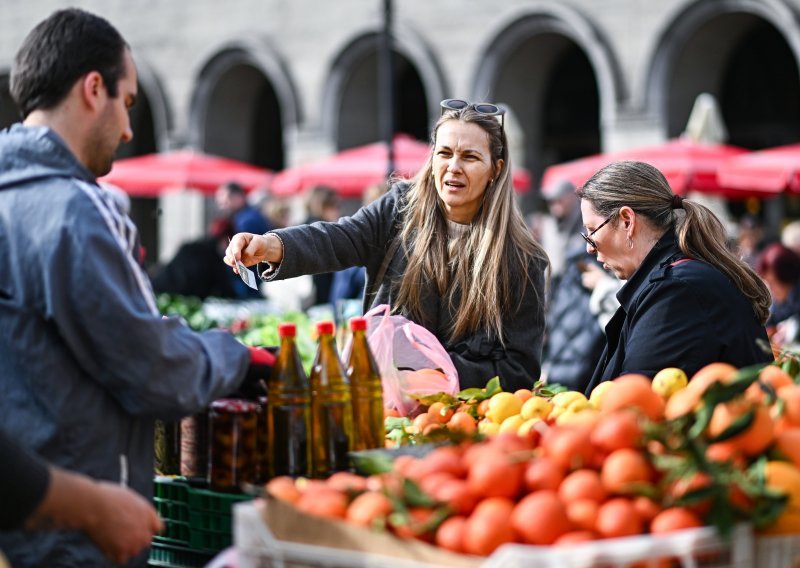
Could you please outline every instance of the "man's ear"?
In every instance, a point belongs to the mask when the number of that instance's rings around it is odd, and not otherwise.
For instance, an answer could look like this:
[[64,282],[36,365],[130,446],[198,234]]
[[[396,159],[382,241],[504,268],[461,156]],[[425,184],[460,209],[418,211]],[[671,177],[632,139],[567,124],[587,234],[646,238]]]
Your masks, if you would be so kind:
[[85,75],[79,80],[81,96],[83,102],[91,109],[96,111],[99,106],[101,99],[106,96],[106,90],[102,76],[98,71],[91,71]]

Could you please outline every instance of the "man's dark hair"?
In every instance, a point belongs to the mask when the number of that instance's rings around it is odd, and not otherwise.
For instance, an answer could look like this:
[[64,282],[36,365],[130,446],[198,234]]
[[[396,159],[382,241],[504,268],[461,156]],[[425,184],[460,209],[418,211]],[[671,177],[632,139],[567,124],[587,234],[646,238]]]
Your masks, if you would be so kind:
[[78,79],[92,71],[100,72],[110,98],[118,95],[118,82],[124,72],[124,50],[128,46],[118,31],[105,19],[82,10],[72,8],[57,11],[36,26],[25,39],[15,58],[10,77],[10,91],[24,118],[37,109],[52,109],[62,101]]
[[222,186],[231,194],[235,195],[246,196],[247,193],[244,187],[239,183],[235,181],[229,181]]

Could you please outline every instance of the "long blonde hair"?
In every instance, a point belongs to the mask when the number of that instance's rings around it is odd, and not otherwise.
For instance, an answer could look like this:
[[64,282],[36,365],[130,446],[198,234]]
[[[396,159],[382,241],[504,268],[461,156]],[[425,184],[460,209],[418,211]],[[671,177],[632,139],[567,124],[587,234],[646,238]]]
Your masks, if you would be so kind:
[[454,257],[450,257],[447,218],[433,180],[433,151],[412,182],[401,212],[404,220],[400,234],[407,256],[407,267],[400,284],[397,304],[405,307],[410,317],[424,319],[422,298],[424,291],[432,286],[455,316],[448,331],[450,342],[484,327],[504,343],[503,321],[518,309],[526,286],[533,285],[528,274],[531,262],[538,261],[543,271],[549,265],[546,253],[534,240],[516,203],[513,191],[507,142],[504,130],[496,118],[478,113],[471,105],[459,110],[449,110],[438,120],[432,131],[432,147],[435,148],[436,133],[443,123],[450,120],[476,124],[488,134],[491,158],[495,169],[502,158],[504,167],[497,171],[487,187],[481,204],[459,246],[453,247]]
[[604,217],[612,217],[622,206],[629,206],[638,214],[647,218],[656,229],[667,230],[675,224],[679,247],[685,255],[709,263],[724,273],[750,302],[756,315],[762,324],[766,322],[771,304],[771,296],[765,284],[752,268],[731,252],[726,245],[726,233],[723,225],[713,212],[701,204],[684,199],[680,203],[685,215],[682,221],[673,208],[674,195],[666,179],[658,169],[646,163],[634,161],[620,161],[608,165],[594,174],[578,192],[579,197],[590,202],[597,213]]

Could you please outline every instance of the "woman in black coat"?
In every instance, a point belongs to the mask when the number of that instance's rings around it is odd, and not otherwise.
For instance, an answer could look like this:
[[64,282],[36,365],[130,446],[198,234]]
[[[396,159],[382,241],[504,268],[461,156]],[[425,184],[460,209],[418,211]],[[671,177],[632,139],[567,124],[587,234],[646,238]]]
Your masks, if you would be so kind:
[[752,269],[727,249],[724,229],[718,218],[706,207],[673,194],[665,178],[656,168],[642,162],[624,161],[611,164],[595,174],[579,191],[588,252],[595,254],[604,267],[626,283],[617,295],[621,306],[606,327],[607,344],[586,392],[590,392],[599,383],[627,373],[640,373],[651,377],[664,367],[680,367],[689,377],[708,363],[720,361],[740,367],[773,360],[771,352],[763,347],[768,340],[764,324],[768,318],[771,299],[768,289]]

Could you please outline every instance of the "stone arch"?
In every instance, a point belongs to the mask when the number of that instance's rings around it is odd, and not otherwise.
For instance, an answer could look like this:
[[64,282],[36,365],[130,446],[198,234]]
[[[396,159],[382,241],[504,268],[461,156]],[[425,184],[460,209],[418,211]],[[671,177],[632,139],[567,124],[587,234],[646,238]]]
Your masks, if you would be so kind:
[[694,2],[678,13],[660,30],[647,76],[647,107],[660,123],[666,137],[678,136],[684,128],[696,96],[704,91],[717,96],[730,135],[729,142],[755,149],[792,142],[800,139],[800,33],[796,25],[799,13],[781,0],[717,0]]
[[6,128],[12,124],[21,120],[20,112],[12,98],[9,89],[10,73],[0,71],[0,129]]
[[130,112],[131,125],[135,136],[131,142],[121,145],[117,152],[117,158],[122,158],[153,153],[165,150],[168,146],[168,140],[172,124],[171,111],[160,79],[153,69],[146,60],[135,56],[138,78],[138,94],[136,103]]
[[201,68],[191,103],[189,132],[191,145],[205,151],[276,170],[284,169],[286,159],[284,132],[290,128],[295,128],[301,119],[297,93],[281,55],[261,38],[246,38],[219,46]]
[[601,125],[615,120],[618,103],[626,98],[626,91],[617,59],[609,43],[582,13],[573,8],[548,1],[510,12],[501,20],[486,47],[474,74],[472,90],[474,97],[495,100],[508,106],[516,126],[508,134],[516,133],[522,139],[511,144],[519,148],[516,161],[531,170],[535,185],[547,165],[598,152],[602,149]]
[[[381,36],[380,30],[370,29],[357,34],[340,50],[331,67],[323,96],[321,121],[323,130],[338,150],[376,141],[381,137],[378,115],[379,111],[378,64]],[[432,117],[438,112],[438,106],[446,91],[442,72],[431,51],[423,39],[412,29],[399,25],[394,32],[394,58],[396,89],[396,129],[408,133],[421,140],[427,140]],[[349,126],[345,129],[340,126],[345,123]]]

